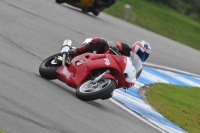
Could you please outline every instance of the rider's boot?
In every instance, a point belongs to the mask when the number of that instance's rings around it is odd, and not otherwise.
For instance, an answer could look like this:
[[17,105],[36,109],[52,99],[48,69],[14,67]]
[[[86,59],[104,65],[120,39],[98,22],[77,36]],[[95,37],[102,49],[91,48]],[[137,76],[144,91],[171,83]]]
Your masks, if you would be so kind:
[[89,44],[82,44],[82,46],[78,48],[73,49],[69,51],[69,55],[72,57],[75,57],[84,53],[89,52],[88,45]]

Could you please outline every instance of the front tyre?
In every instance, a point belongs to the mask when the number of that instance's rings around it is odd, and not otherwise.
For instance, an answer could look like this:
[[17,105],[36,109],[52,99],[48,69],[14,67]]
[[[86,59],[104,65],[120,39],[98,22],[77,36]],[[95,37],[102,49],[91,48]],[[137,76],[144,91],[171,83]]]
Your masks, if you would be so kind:
[[62,62],[56,62],[55,59],[56,58],[59,56],[61,56],[61,53],[60,53],[53,55],[49,57],[42,62],[39,67],[39,72],[42,77],[49,80],[56,79],[57,79],[57,77],[56,70],[62,66]]
[[78,98],[84,101],[88,101],[95,100],[103,98],[109,98],[106,96],[111,96],[111,94],[116,88],[116,82],[112,79],[108,78],[104,78],[100,80],[96,83],[92,83],[92,81],[90,80],[86,81],[79,86],[76,90],[76,94],[77,98]]

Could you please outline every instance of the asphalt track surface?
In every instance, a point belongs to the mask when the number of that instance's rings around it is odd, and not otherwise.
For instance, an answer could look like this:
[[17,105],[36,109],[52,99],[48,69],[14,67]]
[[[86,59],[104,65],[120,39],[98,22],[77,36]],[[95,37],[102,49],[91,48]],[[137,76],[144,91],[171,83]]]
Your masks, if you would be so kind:
[[147,62],[166,66],[186,71],[200,75],[199,62],[200,52],[158,35],[109,16],[101,13],[97,18],[90,14],[84,14],[78,9],[69,6],[65,4],[59,5],[52,0],[0,0],[0,129],[7,131],[9,133],[99,133],[139,133],[144,132],[153,133],[160,132],[129,113],[109,100],[100,100],[84,102],[76,98],[75,94],[75,90],[58,81],[49,81],[40,77],[38,70],[39,65],[46,57],[59,52],[63,42],[66,38],[73,40],[73,46],[79,46],[85,38],[98,36],[110,40],[123,41],[131,44],[137,40],[143,39],[147,41],[151,44],[153,51],[151,56]]

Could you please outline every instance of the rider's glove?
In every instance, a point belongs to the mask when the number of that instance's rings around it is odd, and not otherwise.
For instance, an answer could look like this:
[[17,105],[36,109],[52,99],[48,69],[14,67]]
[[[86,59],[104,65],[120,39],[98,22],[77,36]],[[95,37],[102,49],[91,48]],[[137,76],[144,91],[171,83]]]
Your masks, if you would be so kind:
[[68,52],[69,56],[73,58],[74,56],[75,58],[74,52],[70,50]]

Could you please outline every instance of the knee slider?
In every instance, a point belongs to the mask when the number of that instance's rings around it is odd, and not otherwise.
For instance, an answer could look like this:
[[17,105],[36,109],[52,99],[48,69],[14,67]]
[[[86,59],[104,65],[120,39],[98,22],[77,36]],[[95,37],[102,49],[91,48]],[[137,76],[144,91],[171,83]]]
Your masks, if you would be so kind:
[[94,38],[90,41],[94,44],[95,44],[101,39],[97,37]]

